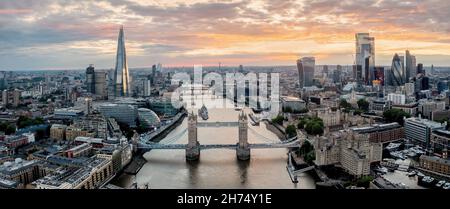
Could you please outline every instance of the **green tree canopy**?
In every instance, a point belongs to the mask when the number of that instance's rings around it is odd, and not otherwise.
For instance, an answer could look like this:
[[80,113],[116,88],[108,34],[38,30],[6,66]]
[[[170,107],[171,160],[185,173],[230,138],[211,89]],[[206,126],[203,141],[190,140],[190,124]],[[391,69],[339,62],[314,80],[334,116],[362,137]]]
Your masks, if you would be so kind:
[[275,123],[281,125],[283,124],[284,118],[282,115],[278,115],[278,116],[272,119],[272,123]]
[[364,99],[359,99],[358,102],[357,100],[358,108],[362,110],[367,112],[369,109],[369,102]]
[[313,135],[319,135],[323,134],[324,130],[324,125],[323,120],[317,117],[312,118],[308,119],[304,125],[304,128],[307,133]]
[[398,122],[398,123],[403,125],[404,123],[403,117],[409,118],[410,116],[411,115],[407,113],[402,110],[398,109],[389,109],[391,110],[386,110],[383,114],[384,117],[387,122]]
[[288,125],[286,128],[286,134],[289,138],[293,137],[297,135],[297,131],[295,130],[297,130],[295,126],[296,125]]
[[353,108],[351,107],[353,106],[344,99],[341,99],[339,104],[340,108],[349,109]]

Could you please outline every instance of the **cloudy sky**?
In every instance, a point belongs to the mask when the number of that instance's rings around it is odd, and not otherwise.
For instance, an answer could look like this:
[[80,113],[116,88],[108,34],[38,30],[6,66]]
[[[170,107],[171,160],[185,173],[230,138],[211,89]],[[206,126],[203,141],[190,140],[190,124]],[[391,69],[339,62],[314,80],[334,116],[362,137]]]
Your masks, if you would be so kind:
[[189,66],[193,64],[214,65],[220,62],[224,65],[295,65],[295,60],[301,56],[315,56],[318,64],[352,64],[355,49],[354,36],[355,32],[368,32],[376,38],[376,62],[380,65],[389,65],[394,53],[403,53],[407,49],[417,56],[417,60],[427,65],[450,66],[450,0],[417,0],[409,1],[387,0],[259,0],[246,1],[238,0],[221,1],[199,0],[61,0],[0,0],[0,70],[8,70],[84,68],[91,63],[100,68],[113,68],[119,26],[124,24],[129,67],[145,67],[160,62],[167,66]]

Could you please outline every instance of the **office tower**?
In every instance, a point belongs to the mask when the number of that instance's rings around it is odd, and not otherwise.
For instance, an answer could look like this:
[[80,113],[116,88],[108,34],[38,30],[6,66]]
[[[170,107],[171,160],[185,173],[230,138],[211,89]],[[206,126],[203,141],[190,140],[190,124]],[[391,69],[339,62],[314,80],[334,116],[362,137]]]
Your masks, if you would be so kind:
[[372,81],[376,79],[375,76],[375,68],[373,64],[372,65],[372,61],[371,57],[367,57],[365,58],[364,73],[364,78],[365,84],[370,85],[372,85]]
[[336,83],[341,81],[342,66],[341,65],[337,65],[336,69],[333,73],[333,82]]
[[299,76],[299,80],[300,88],[313,86],[313,82],[315,65],[315,58],[313,57],[304,57],[298,60],[297,61],[297,65]]
[[381,82],[379,83],[382,85],[384,85],[385,77],[384,67],[375,67],[374,70],[374,77],[375,79],[373,80],[377,80]]
[[87,92],[94,94],[95,94],[95,73],[94,68],[92,64],[90,64],[88,68],[86,70],[86,82]]
[[328,65],[324,65],[323,68],[322,72],[325,76],[326,77],[327,77],[329,72]]
[[156,65],[154,65],[152,66],[151,79],[151,84],[153,87],[156,83]]
[[10,89],[6,90],[3,90],[2,93],[1,104],[5,106],[11,105],[13,107],[18,107],[21,101],[20,99],[21,95],[22,92],[20,90],[16,89]]
[[6,79],[7,81],[6,77],[7,75],[5,71],[0,71],[0,90],[3,90],[7,88],[7,84]]
[[395,54],[393,58],[391,67],[389,71],[388,70],[389,78],[389,85],[394,86],[401,86],[405,83],[404,78],[404,70],[403,63],[400,56],[397,54]]
[[449,90],[449,81],[447,80],[442,80],[438,82],[437,85],[438,92],[441,93],[444,91]]
[[418,143],[424,148],[428,148],[428,147],[430,140],[431,133],[435,130],[441,129],[441,130],[446,128],[443,124],[425,119],[420,118],[407,118],[405,121],[405,133],[406,139],[407,139],[414,142],[414,143]]
[[405,81],[407,81],[411,78],[415,77],[415,76],[417,73],[416,64],[416,60],[415,56],[411,55],[409,51],[410,50],[406,50],[405,56],[406,54],[405,61],[405,79],[406,77]]
[[151,94],[152,78],[151,74],[150,76],[149,74],[143,81],[143,96],[150,96]]
[[424,67],[423,69],[423,64],[421,63],[420,62],[417,66],[417,74],[425,74]]
[[86,115],[90,115],[92,112],[92,98],[87,97],[86,99],[85,97],[85,113]]
[[422,78],[422,90],[426,90],[430,89],[429,80],[429,78],[425,76]]
[[158,63],[157,66],[157,70],[156,68],[157,72],[162,72],[162,70],[163,68],[161,63]]
[[124,35],[123,26],[122,26],[119,33],[117,50],[116,63],[114,74],[114,92],[116,97],[125,96],[129,96],[130,90],[130,85],[129,74],[126,56],[125,39]]
[[369,85],[374,76],[372,72],[375,65],[375,42],[374,44],[375,39],[368,34],[370,33],[358,33],[355,35],[356,41],[356,54],[355,61],[357,76],[356,80],[361,81]]
[[95,71],[94,74],[94,78],[95,82],[94,87],[95,85],[95,95],[100,99],[107,99],[108,95],[107,82],[107,76],[108,78],[107,72],[103,71]]
[[405,88],[405,95],[409,97],[411,97],[415,95],[416,91],[415,87],[415,83],[411,82],[407,82],[409,83],[405,83],[404,88],[405,86],[404,90]]

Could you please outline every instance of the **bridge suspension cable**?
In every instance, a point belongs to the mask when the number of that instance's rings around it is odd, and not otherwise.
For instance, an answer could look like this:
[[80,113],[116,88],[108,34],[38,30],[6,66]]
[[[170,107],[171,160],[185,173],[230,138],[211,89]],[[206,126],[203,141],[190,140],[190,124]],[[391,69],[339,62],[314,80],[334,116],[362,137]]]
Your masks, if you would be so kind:
[[183,131],[168,139],[164,139],[166,140],[159,142],[162,144],[171,144],[175,142],[183,136],[183,135],[187,133],[187,129],[184,129]]
[[280,142],[280,140],[278,139],[271,139],[259,133],[255,130],[250,127],[248,129],[254,134],[258,136],[257,138],[269,143],[277,143],[275,144],[282,143],[289,143],[297,139],[297,136],[295,136],[283,141],[284,142]]
[[[185,134],[186,134],[187,130],[188,129],[184,129],[182,132],[178,133],[175,135],[169,138],[164,139],[164,141],[160,141],[158,144],[171,144],[178,140],[179,139]],[[149,142],[147,139],[147,143],[150,144],[156,144],[155,142]]]

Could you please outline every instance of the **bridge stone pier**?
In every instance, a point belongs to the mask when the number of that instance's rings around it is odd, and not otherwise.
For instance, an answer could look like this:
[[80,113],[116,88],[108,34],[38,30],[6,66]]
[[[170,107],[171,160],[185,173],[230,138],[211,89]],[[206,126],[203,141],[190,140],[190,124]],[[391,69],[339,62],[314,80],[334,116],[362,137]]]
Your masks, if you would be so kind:
[[197,124],[197,115],[196,115],[192,112],[188,117],[188,143],[186,147],[186,160],[191,161],[195,161],[199,159],[200,155],[200,145],[198,141]]
[[248,119],[245,113],[242,111],[239,115],[239,119],[237,123],[235,122],[230,123],[225,122],[219,123],[220,122],[212,123],[198,123],[198,116],[193,112],[189,114],[188,119],[188,143],[185,148],[186,154],[186,160],[190,161],[194,161],[200,159],[200,154],[201,146],[198,140],[198,129],[197,131],[198,126],[203,127],[221,127],[238,126],[239,134],[239,140],[236,146],[236,155],[239,160],[250,160],[250,146],[248,142]]
[[245,113],[242,111],[239,116],[238,126],[239,128],[239,141],[237,145],[236,150],[237,158],[240,160],[249,160],[250,158],[250,149],[248,141],[248,119]]

